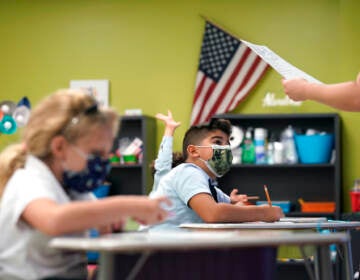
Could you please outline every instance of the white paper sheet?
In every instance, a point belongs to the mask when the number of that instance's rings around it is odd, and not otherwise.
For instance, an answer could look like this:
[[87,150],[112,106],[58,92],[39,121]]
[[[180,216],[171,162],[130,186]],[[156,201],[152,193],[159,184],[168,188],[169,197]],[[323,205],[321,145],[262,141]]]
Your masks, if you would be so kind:
[[242,40],[243,44],[244,43],[256,53],[265,61],[276,71],[286,79],[297,78],[302,78],[308,81],[321,84],[321,82],[308,74],[289,63],[279,56],[266,46],[258,45]]

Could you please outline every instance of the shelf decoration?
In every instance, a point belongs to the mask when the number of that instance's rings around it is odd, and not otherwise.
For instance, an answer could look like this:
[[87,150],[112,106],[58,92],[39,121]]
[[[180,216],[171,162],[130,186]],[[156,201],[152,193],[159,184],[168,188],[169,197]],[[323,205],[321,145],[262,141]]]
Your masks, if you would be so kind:
[[71,80],[70,83],[70,88],[75,89],[80,89],[85,91],[90,95],[94,97],[99,102],[100,106],[108,107],[109,105],[109,80]]
[[31,105],[29,100],[27,97],[23,97],[17,104],[13,101],[7,100],[0,102],[0,134],[4,134],[9,135],[15,133],[19,127],[22,127],[26,125],[29,119],[30,115]]

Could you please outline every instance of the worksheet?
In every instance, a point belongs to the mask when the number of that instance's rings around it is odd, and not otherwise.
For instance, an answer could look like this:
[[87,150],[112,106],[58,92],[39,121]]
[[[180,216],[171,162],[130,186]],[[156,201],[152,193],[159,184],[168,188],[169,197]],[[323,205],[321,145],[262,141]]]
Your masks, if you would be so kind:
[[321,84],[321,82],[308,74],[289,63],[282,58],[266,46],[253,44],[244,40],[240,40],[244,43],[257,54],[266,62],[276,71],[282,76],[286,79],[297,78],[302,78],[308,81]]

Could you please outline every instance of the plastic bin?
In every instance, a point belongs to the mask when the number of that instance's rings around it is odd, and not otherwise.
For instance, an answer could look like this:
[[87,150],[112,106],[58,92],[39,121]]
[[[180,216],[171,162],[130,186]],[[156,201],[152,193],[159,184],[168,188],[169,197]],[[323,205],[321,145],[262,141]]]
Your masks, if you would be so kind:
[[[99,199],[107,197],[110,189],[110,185],[105,184],[96,188],[93,192],[94,195]],[[87,258],[89,263],[95,263],[98,261],[99,257],[99,253],[95,251],[88,251],[86,252]],[[90,238],[94,238],[99,236],[99,233],[97,229],[91,229],[88,231],[88,235]]]
[[[272,205],[277,206],[278,206],[282,209],[284,213],[289,213],[290,211],[291,205],[290,201],[271,201]],[[268,202],[266,201],[258,201],[257,200],[256,205],[261,205],[266,204],[267,206]]]
[[305,202],[304,200],[300,199],[299,200],[300,205],[301,209],[301,212],[317,212],[321,213],[330,212],[334,212],[336,207],[336,203],[334,202]]
[[360,212],[360,191],[350,191],[350,195],[351,201],[352,212]]
[[107,196],[109,192],[110,186],[108,185],[102,185],[98,187],[93,191],[93,193],[97,198],[103,198]]
[[330,162],[333,147],[334,145],[334,134],[316,134],[314,135],[295,135],[294,139],[295,139],[296,148],[298,153],[299,159],[301,163],[315,164],[326,163]]

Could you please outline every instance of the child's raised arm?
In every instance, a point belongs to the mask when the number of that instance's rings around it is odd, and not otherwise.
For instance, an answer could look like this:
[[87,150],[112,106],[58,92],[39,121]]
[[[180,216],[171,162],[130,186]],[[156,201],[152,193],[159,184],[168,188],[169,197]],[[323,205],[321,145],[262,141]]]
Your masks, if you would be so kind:
[[180,126],[181,122],[178,122],[174,120],[172,114],[170,110],[168,110],[168,115],[165,115],[161,113],[157,113],[155,117],[160,120],[161,120],[165,123],[165,127],[164,136],[173,136],[176,129],[176,128]]

